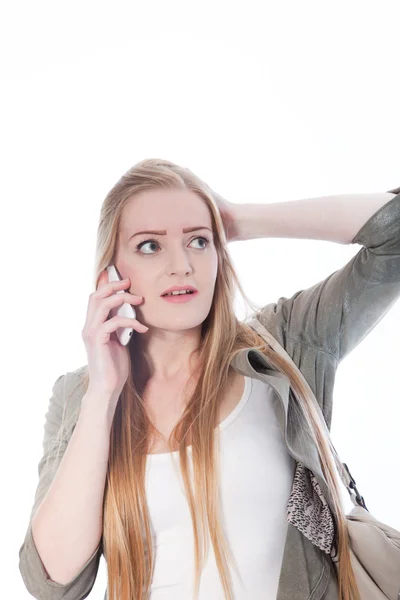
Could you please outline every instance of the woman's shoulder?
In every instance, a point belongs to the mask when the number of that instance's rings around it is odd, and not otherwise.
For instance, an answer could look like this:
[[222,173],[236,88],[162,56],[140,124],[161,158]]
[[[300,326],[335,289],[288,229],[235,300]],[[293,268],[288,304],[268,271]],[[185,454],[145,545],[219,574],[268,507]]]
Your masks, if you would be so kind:
[[64,408],[66,417],[72,421],[76,421],[79,415],[81,402],[86,390],[85,387],[85,377],[88,372],[88,365],[86,364],[72,371],[67,371],[64,376],[62,384],[62,396],[61,401]]

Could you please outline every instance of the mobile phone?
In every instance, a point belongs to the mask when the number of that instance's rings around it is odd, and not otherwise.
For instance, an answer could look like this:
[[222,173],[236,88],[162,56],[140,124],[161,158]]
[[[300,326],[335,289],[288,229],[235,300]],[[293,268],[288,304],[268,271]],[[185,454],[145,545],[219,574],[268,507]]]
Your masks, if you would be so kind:
[[[123,304],[117,307],[113,307],[110,312],[112,317],[117,316],[115,315],[131,318],[136,318],[136,312],[133,306],[129,302],[124,302]],[[133,333],[133,327],[119,327],[116,331],[117,338],[122,345],[126,346],[129,342]],[[123,279],[114,264],[107,267],[108,278],[109,282],[116,281],[120,281]],[[117,294],[122,294],[127,292],[124,289],[114,292]]]

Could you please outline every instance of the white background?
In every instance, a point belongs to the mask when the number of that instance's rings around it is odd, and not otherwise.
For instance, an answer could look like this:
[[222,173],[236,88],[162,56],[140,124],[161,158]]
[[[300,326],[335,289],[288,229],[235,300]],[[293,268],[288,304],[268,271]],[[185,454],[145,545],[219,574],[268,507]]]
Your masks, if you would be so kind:
[[[400,185],[399,158],[399,58],[397,2],[341,2],[186,2],[15,2],[3,7],[0,29],[1,57],[1,154],[2,336],[3,342],[1,459],[2,463],[1,530],[2,585],[9,589],[8,598],[29,599],[18,569],[18,552],[24,538],[38,480],[37,466],[42,454],[43,427],[52,385],[60,374],[76,369],[87,362],[81,334],[92,284],[95,241],[100,206],[108,191],[131,165],[145,158],[165,158],[190,168],[226,199],[239,203],[277,202],[335,194],[383,192]],[[344,361],[337,372],[331,435],[343,461],[347,462],[372,515],[400,530],[398,506],[400,461],[398,448],[400,407],[399,380],[399,302]],[[266,304],[312,285],[343,266],[361,247],[322,241],[272,238],[232,243],[229,248],[246,292],[257,303]],[[103,556],[91,598],[103,599],[106,582],[106,567]],[[349,510],[353,505],[343,496]]]

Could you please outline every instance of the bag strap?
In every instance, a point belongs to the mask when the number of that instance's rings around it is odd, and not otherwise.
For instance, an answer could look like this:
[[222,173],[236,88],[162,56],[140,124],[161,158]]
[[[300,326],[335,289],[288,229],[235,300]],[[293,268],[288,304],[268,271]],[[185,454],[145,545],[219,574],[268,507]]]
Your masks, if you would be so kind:
[[[333,451],[333,455],[339,475],[349,494],[352,501],[355,506],[361,506],[368,511],[364,499],[360,494],[356,486],[356,482],[350,472],[346,463],[342,463],[336,450],[332,442],[332,438],[328,429],[326,426],[326,434],[330,441]],[[265,327],[261,323],[258,319],[253,318],[246,324],[249,326],[259,335],[263,338],[268,345],[278,354],[290,362],[293,368],[300,372],[297,366],[286,351]],[[325,424],[325,420],[319,405],[316,405],[321,414],[322,420]]]

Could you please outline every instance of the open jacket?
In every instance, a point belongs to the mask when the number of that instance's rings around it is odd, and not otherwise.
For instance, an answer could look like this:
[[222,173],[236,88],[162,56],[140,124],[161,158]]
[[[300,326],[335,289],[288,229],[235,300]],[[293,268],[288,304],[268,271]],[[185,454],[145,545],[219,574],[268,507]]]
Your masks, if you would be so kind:
[[[396,194],[367,221],[351,242],[362,246],[359,252],[343,267],[308,289],[296,292],[291,298],[282,297],[275,303],[268,304],[255,314],[250,324],[261,334],[267,330],[284,349],[305,377],[315,396],[329,430],[331,425],[333,392],[336,372],[339,364],[381,320],[400,297],[400,188],[390,191]],[[249,348],[241,351],[232,361],[232,367],[242,374],[263,381],[272,388],[276,400],[273,404],[285,445],[296,461],[296,468],[287,508],[288,527],[276,600],[338,600],[337,578],[331,558],[337,551],[331,496],[322,471],[316,446],[303,432],[307,425],[294,420],[292,397],[288,378],[273,368],[261,352]],[[49,477],[43,474],[43,467],[49,451],[49,445],[59,429],[63,410],[74,412],[83,395],[77,383],[86,366],[60,376],[54,384],[45,423],[44,454],[38,465],[39,481],[25,539],[19,551],[19,567],[27,590],[38,600],[82,600],[88,596],[95,582],[102,550],[102,541],[74,579],[64,585],[54,582],[48,577],[32,538],[31,521],[54,476],[57,464]]]

